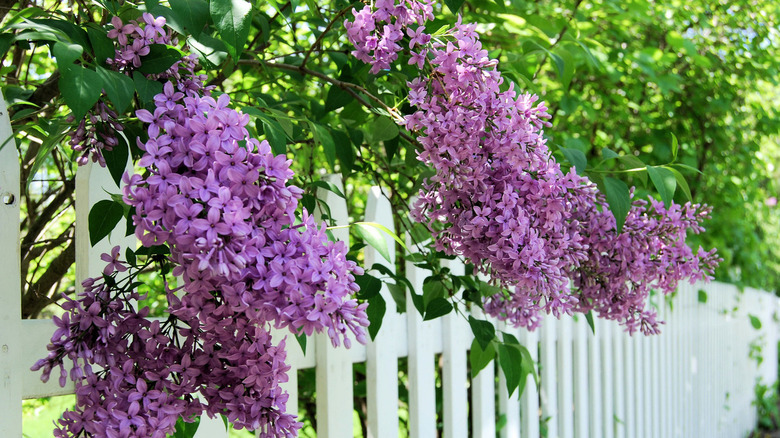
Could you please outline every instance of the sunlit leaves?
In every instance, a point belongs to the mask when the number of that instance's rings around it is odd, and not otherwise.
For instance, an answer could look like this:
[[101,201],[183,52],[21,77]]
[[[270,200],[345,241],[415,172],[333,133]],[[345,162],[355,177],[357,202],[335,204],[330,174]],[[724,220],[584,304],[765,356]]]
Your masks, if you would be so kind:
[[238,59],[245,45],[249,35],[252,15],[252,4],[243,0],[211,0],[210,5],[210,14],[222,40],[226,45],[229,52],[234,61]]

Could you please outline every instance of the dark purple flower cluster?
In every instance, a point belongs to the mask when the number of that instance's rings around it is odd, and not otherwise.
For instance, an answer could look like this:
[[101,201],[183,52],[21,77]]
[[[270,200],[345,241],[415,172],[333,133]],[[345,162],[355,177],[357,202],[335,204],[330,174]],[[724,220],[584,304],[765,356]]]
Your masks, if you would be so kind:
[[[201,76],[195,75],[196,59],[188,56],[158,78],[166,79],[162,93],[154,97],[155,110],[138,110],[137,117],[147,126],[148,140],[137,144],[144,153],[138,164],[146,169],[143,174],[124,175],[124,201],[133,208],[136,234],[144,247],[167,245],[174,272],[183,282],[179,288],[167,291],[169,318],[164,322],[147,320],[148,309],[135,310],[131,301],[141,298],[132,291],[139,268],[135,268],[118,284],[116,273],[128,271],[116,248],[101,258],[108,263],[102,279],[87,279],[77,300],[68,300],[46,357],[32,368],[41,369],[46,380],[54,367],[61,367],[61,385],[66,379],[64,359],[74,362],[69,375],[77,387],[77,407],[61,419],[58,437],[162,437],[173,431],[177,418],[190,419],[203,413],[225,415],[235,427],[257,430],[260,437],[293,437],[301,425],[284,410],[288,396],[278,384],[287,380],[285,340],[273,344],[269,330],[286,328],[296,335],[327,332],[334,346],[350,347],[351,339],[365,343],[366,304],[359,304],[353,295],[359,290],[354,278],[363,270],[345,257],[348,249],[343,242],[329,242],[324,224],[318,224],[304,208],[299,217],[295,216],[303,190],[288,184],[293,175],[285,155],[274,156],[268,143],[252,138],[247,130],[248,116],[230,108],[227,94],[213,99]],[[126,46],[137,31],[114,20],[116,38]],[[125,67],[136,66],[128,53],[124,53]],[[165,24],[146,20],[146,28]]]
[[[69,133],[70,137],[69,144],[75,152],[81,152],[81,156],[77,157],[77,164],[86,165],[90,158],[102,166],[106,165],[102,150],[111,151],[118,143],[118,132],[123,131],[123,125],[117,121],[118,115],[104,101],[99,101],[78,124],[75,130]],[[71,114],[67,122],[74,122],[75,118]]]
[[[419,159],[437,172],[425,182],[411,215],[432,229],[436,250],[462,256],[499,285],[513,292],[498,294],[485,300],[485,311],[494,316],[531,329],[539,325],[541,311],[557,315],[597,310],[601,316],[618,320],[632,331],[640,324],[646,334],[656,330],[650,311],[645,311],[648,289],[655,287],[671,292],[681,278],[700,279],[718,263],[713,251],[693,255],[684,240],[687,228],[698,232],[702,209],[697,206],[673,206],[667,211],[654,202],[649,210],[643,202],[635,202],[624,231],[618,238],[614,218],[592,183],[572,171],[564,174],[546,146],[542,127],[549,126],[547,109],[535,95],[517,93],[512,84],[506,87],[496,62],[482,47],[475,24],[463,24],[459,19],[453,28],[437,35],[426,35],[421,25],[428,16],[415,15],[408,1],[385,2],[380,9],[363,8],[346,28],[359,58],[372,64],[374,73],[396,59],[405,29],[409,43],[409,63],[421,67],[421,75],[410,82],[409,102],[418,110],[406,118],[406,128],[418,133]],[[364,50],[386,33],[374,24],[387,21],[390,9],[416,19],[393,22],[394,47]],[[603,285],[608,279],[609,287],[598,289],[593,284]],[[571,279],[579,290],[570,289]]]

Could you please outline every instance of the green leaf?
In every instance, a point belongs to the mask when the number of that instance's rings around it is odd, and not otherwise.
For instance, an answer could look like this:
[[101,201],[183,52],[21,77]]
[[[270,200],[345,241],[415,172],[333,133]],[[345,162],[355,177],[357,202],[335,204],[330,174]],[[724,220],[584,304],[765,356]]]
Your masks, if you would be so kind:
[[200,417],[195,417],[193,422],[185,422],[181,416],[177,420],[175,427],[176,431],[170,438],[193,438],[199,426]]
[[102,66],[106,66],[107,59],[115,57],[115,51],[113,41],[109,38],[108,38],[105,30],[101,28],[91,27],[87,27],[87,32],[91,45],[92,45],[94,58],[97,63]]
[[393,120],[386,116],[379,116],[374,121],[371,126],[370,134],[373,142],[377,142],[391,140],[399,135],[399,128]]
[[759,318],[751,314],[748,315],[750,322],[753,328],[757,330],[761,330],[762,324]]
[[354,224],[364,225],[376,228],[392,237],[405,251],[409,251],[405,243],[399,236],[389,229],[383,225],[375,222],[357,222]]
[[706,303],[708,298],[706,291],[702,289],[699,289],[698,292],[698,302],[701,303]]
[[373,226],[368,223],[355,223],[353,226],[360,237],[362,238],[370,245],[379,252],[380,255],[389,262],[393,264],[393,260],[391,260],[388,247],[387,242],[381,231],[377,227]]
[[671,205],[677,182],[674,174],[668,169],[656,166],[647,166],[647,171],[650,178],[660,195],[662,200],[667,207]]
[[324,154],[327,161],[331,168],[335,171],[335,163],[336,149],[334,140],[327,128],[311,121],[309,124],[316,142],[322,145]]
[[352,95],[343,89],[335,85],[331,85],[326,98],[325,105],[325,111],[328,112],[341,108],[352,102],[355,99]]
[[245,45],[249,35],[252,16],[252,4],[243,0],[211,0],[210,5],[210,14],[222,40],[227,46],[229,52],[234,61],[238,59]]
[[678,141],[676,137],[673,133],[671,133],[672,139],[672,144],[671,146],[673,161],[676,161],[678,154]]
[[487,348],[489,344],[495,337],[495,329],[492,323],[488,322],[489,321],[475,319],[473,316],[469,316],[468,321],[475,338],[483,350]]
[[209,15],[209,6],[207,2],[203,0],[170,0],[171,9],[177,17],[177,21],[181,24],[188,33],[197,38],[208,21]]
[[519,386],[521,374],[522,355],[518,346],[501,343],[498,346],[498,352],[499,364],[504,374],[507,391],[510,398],[514,391]]
[[77,121],[83,119],[87,112],[96,104],[102,93],[102,81],[99,75],[94,71],[78,65],[72,65],[65,69],[61,69],[61,76],[59,80],[59,88],[65,102],[72,111],[74,117]]
[[484,348],[479,343],[476,338],[472,342],[469,354],[469,360],[472,378],[476,377],[480,371],[486,367],[493,359],[496,353],[494,347],[490,344]]
[[583,175],[586,169],[587,165],[587,159],[585,155],[582,151],[575,149],[562,147],[558,149],[560,149],[567,161],[575,167],[577,174]]
[[52,53],[57,60],[58,66],[61,70],[69,68],[76,60],[80,58],[84,50],[84,49],[81,45],[62,42],[56,42],[52,49]]
[[426,308],[430,302],[436,299],[445,297],[445,287],[440,277],[441,276],[432,277],[434,276],[426,278],[424,282],[423,287],[423,301]]
[[616,221],[617,233],[620,234],[631,205],[630,200],[630,195],[628,187],[623,181],[607,176],[604,180],[605,195],[610,209]]
[[182,53],[178,50],[172,47],[161,44],[153,44],[149,46],[150,52],[141,58],[142,66],[137,70],[144,74],[158,74],[167,71],[171,66],[182,58]]
[[331,192],[344,199],[346,199],[346,197],[339,187],[335,184],[328,181],[322,180],[311,182],[310,186],[324,189]]
[[355,277],[355,282],[361,288],[357,294],[357,298],[363,300],[368,300],[379,294],[382,284],[381,280],[373,276],[364,273],[363,275]]
[[205,33],[201,33],[197,38],[190,36],[187,40],[188,45],[198,53],[204,65],[215,68],[223,64],[228,57],[227,46],[221,41]]
[[135,86],[135,88],[141,101],[146,105],[153,104],[153,100],[154,96],[163,92],[163,84],[157,81],[147,79],[144,75],[137,71],[133,71],[133,79]]
[[120,134],[118,137],[119,141],[111,150],[103,149],[103,155],[106,162],[106,165],[113,179],[117,186],[121,186],[121,179],[126,169],[129,156],[129,148],[123,137]]
[[386,283],[387,288],[396,304],[397,311],[403,313],[406,308],[406,289],[402,285],[398,284],[390,283]]
[[585,315],[586,321],[589,326],[590,327],[593,334],[595,335],[595,327],[593,318],[592,311],[588,311]]
[[453,310],[453,306],[447,299],[443,298],[436,298],[429,303],[425,308],[425,312],[423,320],[426,321],[434,319],[445,315],[449,313]]
[[604,160],[609,160],[614,158],[618,158],[621,156],[609,148],[604,148],[601,150],[601,154]]
[[336,155],[339,161],[344,179],[352,172],[356,158],[355,151],[349,138],[343,131],[332,131],[332,135],[335,143]]
[[684,176],[677,170],[673,168],[664,166],[665,169],[667,169],[673,173],[677,182],[677,186],[681,189],[684,195],[686,196],[687,200],[692,202],[692,195],[688,184]]
[[88,224],[91,246],[94,246],[111,232],[122,218],[124,211],[124,206],[110,200],[101,200],[92,207],[89,213],[88,220]]
[[482,282],[479,284],[479,288],[480,294],[484,297],[489,297],[500,294],[502,293],[503,289],[499,287],[490,284],[488,283]]
[[[31,167],[28,172],[29,176],[26,183],[28,189],[30,184],[40,169],[45,163],[47,157],[62,141],[65,136],[68,128],[58,123],[53,123],[47,132],[48,136],[43,141],[37,152],[36,157]],[[4,145],[4,144],[0,146],[0,151]]]
[[281,127],[278,122],[274,123],[276,121],[270,121],[263,119],[262,122],[264,132],[274,155],[282,155],[286,154],[287,148],[287,139]]
[[123,113],[132,102],[135,91],[135,85],[133,79],[124,74],[97,66],[96,71],[101,78],[103,88],[108,96],[114,107],[118,113]]
[[386,312],[386,303],[384,299],[381,295],[378,294],[368,300],[368,306],[366,310],[367,317],[369,321],[368,331],[372,341],[375,340],[383,321],[383,318]]
[[459,11],[465,0],[445,0],[445,3],[449,9],[453,14],[458,14]]
[[302,334],[295,335],[296,340],[301,349],[302,352],[305,357],[308,338],[308,336],[304,333],[300,333]]

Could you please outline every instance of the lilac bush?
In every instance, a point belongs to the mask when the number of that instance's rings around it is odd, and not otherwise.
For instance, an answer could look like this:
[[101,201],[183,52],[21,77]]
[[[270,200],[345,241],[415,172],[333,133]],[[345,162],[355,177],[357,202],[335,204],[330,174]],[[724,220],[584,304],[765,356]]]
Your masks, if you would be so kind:
[[645,335],[659,332],[654,312],[646,306],[650,288],[673,292],[679,280],[709,278],[718,262],[713,250],[694,253],[685,243],[686,231],[700,232],[699,221],[707,217],[708,208],[690,204],[665,207],[657,202],[634,201],[623,230],[618,235],[615,219],[593,182],[571,171],[564,173],[546,145],[543,128],[549,126],[547,109],[534,94],[518,93],[511,83],[507,86],[494,60],[482,46],[475,25],[458,22],[450,29],[438,35],[426,34],[424,25],[431,17],[432,1],[383,1],[354,12],[354,19],[345,24],[356,57],[372,65],[373,74],[388,68],[402,50],[401,39],[408,35],[408,63],[420,67],[421,75],[409,82],[408,101],[416,110],[405,118],[405,128],[416,133],[419,144],[418,159],[436,171],[425,182],[412,211],[412,217],[433,231],[435,250],[461,256],[510,294],[499,293],[486,299],[483,306],[489,315],[532,329],[540,324],[540,311],[557,316],[594,310],[602,317],[617,320],[633,332],[640,328]]
[[[135,234],[145,248],[168,246],[171,255],[164,261],[183,282],[178,288],[166,290],[169,316],[163,321],[146,319],[149,308],[135,309],[134,302],[143,298],[133,291],[137,274],[151,264],[129,267],[120,258],[118,246],[100,258],[108,263],[101,278],[87,279],[77,300],[67,299],[63,318],[55,318],[56,327],[48,357],[36,362],[34,370],[42,369],[44,381],[59,366],[61,386],[69,378],[76,383],[77,407],[62,417],[56,437],[163,437],[172,432],[179,417],[191,422],[198,414],[223,415],[237,428],[256,430],[261,437],[294,437],[301,424],[284,411],[288,395],[278,385],[287,380],[285,340],[273,341],[270,329],[286,329],[295,335],[327,332],[334,346],[350,347],[351,339],[365,343],[366,304],[359,304],[353,295],[359,290],[354,278],[363,270],[346,258],[347,248],[343,242],[328,242],[324,224],[318,224],[305,209],[296,217],[302,190],[288,183],[293,175],[288,158],[273,155],[267,142],[252,138],[247,130],[248,116],[230,108],[228,95],[213,97],[202,76],[195,74],[196,58],[187,56],[154,79],[165,80],[163,92],[154,97],[154,110],[137,110],[137,118],[147,126],[148,140],[137,144],[144,153],[138,164],[146,170],[139,174],[124,174],[124,202],[132,208]],[[110,35],[121,44],[111,64],[124,73],[137,68],[150,43],[171,43],[163,21],[144,14],[142,23],[123,24],[115,17]],[[73,363],[68,374],[64,361]]]

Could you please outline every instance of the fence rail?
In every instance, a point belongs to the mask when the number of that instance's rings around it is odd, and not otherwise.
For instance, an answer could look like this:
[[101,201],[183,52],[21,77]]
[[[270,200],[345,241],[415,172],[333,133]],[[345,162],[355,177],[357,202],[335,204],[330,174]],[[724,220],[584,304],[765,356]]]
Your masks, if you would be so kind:
[[[671,306],[660,296],[656,300],[661,318],[667,321],[659,337],[628,336],[615,323],[596,320],[594,335],[583,318],[546,318],[540,330],[532,333],[508,327],[499,328],[518,337],[537,362],[539,386],[530,378],[521,397],[507,395],[500,369],[493,363],[472,379],[468,373],[468,350],[472,337],[467,321],[454,313],[433,321],[422,321],[408,296],[405,313],[398,313],[387,288],[382,289],[388,309],[378,338],[365,346],[355,343],[353,349],[333,349],[327,336],[315,336],[304,355],[295,342],[288,342],[289,381],[284,386],[290,393],[289,412],[298,413],[298,369],[316,368],[316,409],[318,437],[341,438],[353,435],[353,363],[366,363],[367,417],[368,438],[397,438],[399,434],[399,371],[405,376],[408,390],[408,437],[427,438],[441,435],[446,438],[579,437],[631,438],[636,437],[743,437],[755,426],[756,414],[751,405],[755,381],[774,382],[777,375],[778,299],[768,293],[749,289],[741,291],[730,285],[713,283],[681,286]],[[15,147],[0,149],[0,247],[4,248],[0,272],[2,280],[0,315],[0,437],[21,437],[22,431],[21,399],[73,393],[73,385],[61,389],[55,381],[44,383],[28,367],[44,355],[54,326],[50,320],[20,320],[19,217],[19,171]],[[114,244],[135,245],[134,239],[114,236],[91,249],[85,225],[90,205],[118,190],[105,169],[89,165],[78,170],[76,197],[77,280],[100,273],[99,255]],[[377,187],[369,193],[365,219],[393,228],[391,207]],[[343,224],[348,222],[346,202],[329,191],[322,193],[336,221]],[[202,421],[198,438],[227,436],[221,421]],[[427,272],[408,264],[406,275],[420,291]],[[4,102],[0,96],[0,138],[11,136]],[[763,361],[759,364],[750,357],[751,346],[762,346]],[[373,249],[366,248],[366,265],[382,262]],[[437,380],[443,393],[441,411],[436,410]],[[348,239],[347,230],[336,230],[337,238]],[[449,267],[456,273],[464,266],[452,261]],[[408,368],[399,370],[399,359],[405,356]],[[762,322],[758,330],[751,323],[751,315]],[[388,238],[392,258],[394,245]]]

